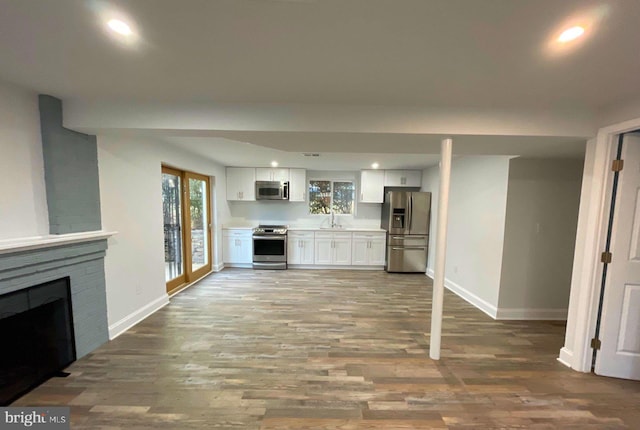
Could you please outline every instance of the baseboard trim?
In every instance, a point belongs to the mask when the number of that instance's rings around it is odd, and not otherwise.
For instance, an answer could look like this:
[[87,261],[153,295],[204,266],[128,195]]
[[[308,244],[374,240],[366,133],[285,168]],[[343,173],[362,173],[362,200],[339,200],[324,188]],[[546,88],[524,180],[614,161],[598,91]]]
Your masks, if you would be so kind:
[[496,319],[501,320],[558,320],[562,321],[567,319],[568,309],[538,308],[498,308],[497,312]]
[[132,327],[169,303],[169,297],[165,294],[118,321],[108,328],[110,341],[114,339]]
[[[497,308],[488,302],[448,279],[445,278],[444,286],[448,289],[460,297],[494,319],[496,319],[497,312]],[[433,279],[434,275],[434,270],[427,268],[426,275]]]
[[572,367],[573,359],[573,352],[569,350],[565,347],[564,347],[560,349],[560,354],[557,360],[564,365],[570,368]]
[[221,264],[217,264],[212,267],[212,271],[215,272],[219,272],[224,269],[225,266],[224,263],[219,263]]
[[253,268],[252,263],[223,263],[222,267],[224,268],[228,267],[229,268]]
[[301,269],[312,270],[316,269],[329,270],[384,270],[384,266],[363,266],[355,265],[357,266],[349,265],[316,265],[294,264],[288,264],[288,268],[293,269]]

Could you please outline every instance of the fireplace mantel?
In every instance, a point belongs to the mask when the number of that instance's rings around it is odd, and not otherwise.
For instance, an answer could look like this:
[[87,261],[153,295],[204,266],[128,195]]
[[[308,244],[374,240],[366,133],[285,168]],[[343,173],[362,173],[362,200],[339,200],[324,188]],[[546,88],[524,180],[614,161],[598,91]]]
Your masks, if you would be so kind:
[[106,239],[118,233],[116,232],[109,232],[100,230],[94,231],[78,233],[19,238],[0,240],[0,255],[5,254],[50,247],[66,245],[97,240]]

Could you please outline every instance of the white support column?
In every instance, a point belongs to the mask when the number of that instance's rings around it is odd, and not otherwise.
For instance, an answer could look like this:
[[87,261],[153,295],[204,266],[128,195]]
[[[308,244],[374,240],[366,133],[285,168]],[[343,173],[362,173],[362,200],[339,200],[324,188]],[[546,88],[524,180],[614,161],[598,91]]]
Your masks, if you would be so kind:
[[435,252],[434,277],[432,303],[432,312],[430,342],[430,358],[436,360],[440,360],[442,319],[443,315],[443,302],[445,271],[445,265],[447,234],[448,212],[451,167],[452,151],[452,138],[442,139],[441,148],[440,181]]

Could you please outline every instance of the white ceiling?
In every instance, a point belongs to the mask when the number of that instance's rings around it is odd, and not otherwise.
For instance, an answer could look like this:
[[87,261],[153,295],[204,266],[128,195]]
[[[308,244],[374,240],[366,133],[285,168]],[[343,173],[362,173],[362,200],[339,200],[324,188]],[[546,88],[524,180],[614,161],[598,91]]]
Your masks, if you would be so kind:
[[[438,164],[441,140],[446,136],[435,135],[368,133],[248,132],[214,132],[208,133],[215,136],[203,137],[165,136],[164,140],[199,155],[214,159],[228,166],[268,167],[271,161],[277,161],[280,166],[299,167],[316,170],[356,170],[370,168],[372,163],[378,162],[383,169],[411,168],[418,169]],[[517,136],[453,136],[456,155],[516,155],[528,157],[579,158],[584,157],[585,141],[571,138],[560,138]],[[304,153],[318,153],[319,157],[307,157]],[[360,152],[350,152],[357,147]]]
[[[640,38],[640,0],[159,0],[0,0],[0,79],[67,100],[103,100],[173,102],[230,102],[394,106],[418,106],[493,109],[576,109],[597,111],[640,98],[638,42]],[[423,154],[436,153],[441,136],[327,133],[213,132],[207,138],[161,136],[177,145],[229,164],[253,164],[279,156],[289,165],[298,159],[302,151],[323,152],[322,157],[308,163],[322,163],[319,167],[354,168],[358,164],[373,158],[387,166],[410,167],[432,163],[433,157]],[[582,156],[585,140],[549,137],[456,136],[456,153],[570,157]],[[135,43],[123,43],[108,35],[103,23],[110,17],[119,17],[131,23],[138,37]],[[569,24],[587,25],[585,39],[562,48],[550,41]],[[239,151],[241,142],[251,142],[252,151]]]

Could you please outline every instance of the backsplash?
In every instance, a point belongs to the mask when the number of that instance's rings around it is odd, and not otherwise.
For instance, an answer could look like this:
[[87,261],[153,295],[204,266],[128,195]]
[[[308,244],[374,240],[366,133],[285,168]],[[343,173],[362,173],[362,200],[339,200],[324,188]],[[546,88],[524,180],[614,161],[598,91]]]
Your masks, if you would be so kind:
[[[288,202],[252,201],[254,202],[229,202],[230,215],[233,218],[224,224],[235,225],[256,225],[260,223],[267,224],[286,224],[292,226],[314,226],[329,225],[329,215],[309,215],[308,201],[296,203]],[[381,214],[381,204],[357,203],[356,208],[356,215],[342,215],[336,216],[336,221],[341,225],[347,227],[379,227]]]

